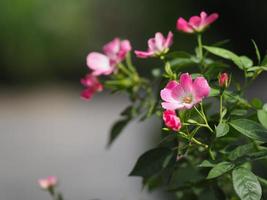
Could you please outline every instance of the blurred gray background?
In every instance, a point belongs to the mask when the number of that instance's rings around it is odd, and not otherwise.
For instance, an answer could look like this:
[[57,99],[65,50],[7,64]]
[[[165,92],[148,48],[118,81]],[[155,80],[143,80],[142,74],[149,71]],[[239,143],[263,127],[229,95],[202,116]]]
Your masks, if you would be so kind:
[[[103,93],[94,97],[93,101],[87,102],[80,100],[79,95],[82,88],[79,83],[79,79],[88,71],[85,62],[86,55],[93,50],[100,51],[103,44],[117,36],[130,39],[135,49],[146,49],[146,40],[159,30],[165,34],[171,29],[175,34],[175,43],[173,48],[179,50],[183,49],[192,51],[195,42],[191,36],[180,34],[175,31],[176,20],[180,16],[187,18],[204,10],[211,12],[216,11],[220,13],[220,18],[205,35],[205,43],[212,43],[217,40],[226,39],[231,39],[231,43],[227,47],[238,52],[255,58],[254,49],[249,39],[255,39],[263,54],[267,48],[266,36],[267,32],[266,20],[267,1],[241,1],[243,2],[204,0],[199,1],[187,0],[171,0],[167,2],[160,0],[75,0],[24,0],[1,0],[0,5],[0,125],[1,132],[0,145],[0,200],[44,200],[49,199],[48,194],[40,190],[37,185],[37,178],[55,175],[61,180],[60,187],[68,200],[87,200],[91,199],[114,200],[143,200],[170,199],[159,192],[150,194],[142,190],[141,179],[127,176],[136,160],[145,150],[152,148],[158,138],[157,130],[161,123],[155,119],[150,119],[144,123],[132,122],[110,149],[106,150],[109,128],[129,102],[126,96]],[[248,94],[250,99],[256,96],[267,102],[266,74],[261,76],[249,90]],[[152,60],[140,60],[134,59],[140,72],[146,73],[151,65],[159,65]]]

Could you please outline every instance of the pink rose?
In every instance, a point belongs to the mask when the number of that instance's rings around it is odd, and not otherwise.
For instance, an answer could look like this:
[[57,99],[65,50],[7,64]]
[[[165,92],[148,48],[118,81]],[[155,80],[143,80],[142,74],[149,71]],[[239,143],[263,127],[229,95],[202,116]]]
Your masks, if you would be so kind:
[[223,73],[219,75],[219,86],[221,87],[225,87],[225,88],[229,86],[229,77],[227,73]]
[[201,32],[217,19],[219,17],[218,13],[214,13],[210,15],[207,15],[207,13],[203,11],[200,14],[200,16],[193,16],[189,19],[188,23],[184,18],[180,17],[177,21],[177,26],[176,24],[177,30],[182,31],[188,33]]
[[203,98],[208,96],[210,92],[210,87],[207,81],[204,77],[197,77],[193,82],[191,75],[187,74],[189,73],[185,73],[180,76],[180,80],[179,82],[175,81],[170,81],[165,88],[161,90],[160,94],[163,101],[162,106],[163,108],[168,110],[185,109],[191,109],[193,106],[202,101]]
[[172,32],[169,32],[167,37],[165,38],[162,33],[158,32],[157,31],[154,38],[150,38],[148,41],[148,50],[146,51],[140,51],[136,50],[135,53],[137,57],[142,58],[146,58],[150,57],[159,56],[168,52],[169,50],[169,48],[172,44],[173,40],[173,36]]
[[103,47],[104,54],[96,52],[91,52],[87,57],[87,66],[93,71],[92,74],[96,76],[103,75],[108,75],[114,72],[115,69],[117,64],[124,60],[128,52],[131,51],[131,45],[129,41],[127,40],[120,40],[119,38],[115,38],[115,39],[108,43]]

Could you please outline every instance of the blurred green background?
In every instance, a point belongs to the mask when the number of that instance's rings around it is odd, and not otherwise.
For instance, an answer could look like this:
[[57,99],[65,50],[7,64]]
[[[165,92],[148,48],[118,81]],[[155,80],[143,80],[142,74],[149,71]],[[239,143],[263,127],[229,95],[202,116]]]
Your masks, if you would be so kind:
[[[204,10],[208,12],[219,12],[220,18],[206,34],[205,41],[210,43],[221,39],[231,39],[230,48],[240,53],[255,57],[253,47],[250,41],[253,37],[263,53],[267,46],[267,28],[266,24],[267,18],[266,12],[267,6],[267,1],[248,0],[246,1],[186,0],[113,0],[0,0],[0,85],[5,86],[18,86],[59,82],[79,85],[79,79],[87,70],[85,63],[85,57],[92,50],[100,51],[103,44],[117,36],[130,39],[135,49],[146,49],[146,40],[159,30],[165,34],[170,30],[175,31],[175,44],[173,48],[191,50],[195,41],[189,36],[179,33],[175,29],[176,20],[180,16],[187,18]],[[137,60],[138,69],[147,69],[147,66],[156,64],[151,61]]]

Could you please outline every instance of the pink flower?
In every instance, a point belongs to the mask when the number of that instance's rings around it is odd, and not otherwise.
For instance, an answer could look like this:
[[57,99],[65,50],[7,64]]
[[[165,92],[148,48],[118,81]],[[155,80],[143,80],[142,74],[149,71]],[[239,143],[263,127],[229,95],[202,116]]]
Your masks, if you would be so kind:
[[210,87],[207,81],[204,77],[198,77],[193,81],[191,77],[192,76],[187,73],[183,73],[180,77],[180,82],[174,81],[170,81],[165,88],[161,90],[160,95],[164,102],[162,103],[162,107],[165,109],[169,110],[184,109],[190,109],[195,105],[203,100],[203,98],[208,96],[210,92]]
[[218,13],[214,13],[208,16],[206,12],[202,11],[200,14],[200,16],[192,16],[189,20],[189,22],[187,22],[184,18],[180,17],[177,21],[177,25],[176,26],[178,30],[188,33],[201,32],[217,19],[219,17]]
[[111,61],[116,63],[120,62],[125,59],[126,56],[129,51],[131,51],[131,47],[132,48],[130,43],[129,40],[120,40],[119,38],[115,38],[110,42],[106,44],[103,48],[103,52],[108,56]]
[[154,38],[150,38],[148,41],[148,50],[146,51],[140,51],[136,50],[135,53],[137,57],[141,58],[145,58],[157,56],[167,53],[169,51],[169,47],[172,45],[173,39],[173,33],[171,32],[169,32],[167,37],[165,38],[162,33],[158,32],[157,31]]
[[103,90],[103,86],[99,81],[97,77],[92,74],[88,74],[83,78],[81,80],[81,84],[86,87],[81,93],[81,98],[85,100],[90,100],[94,94],[94,93],[99,92]]
[[53,176],[49,176],[49,177],[43,179],[39,179],[38,181],[39,185],[41,188],[46,190],[52,188],[56,186],[57,182],[57,178]]
[[219,75],[219,86],[221,87],[225,87],[225,88],[229,86],[229,77],[227,73],[223,73]]
[[175,111],[171,110],[165,110],[163,113],[163,119],[166,126],[167,127],[173,130],[174,131],[179,131],[181,128],[182,127],[180,119],[176,114]]
[[90,53],[87,57],[87,66],[92,70],[93,70],[92,74],[96,76],[103,75],[108,75],[112,73],[116,69],[116,65],[124,59],[125,59],[126,55],[131,49],[131,45],[129,41],[127,40],[122,40],[122,42],[119,38],[115,38],[115,39],[108,43],[103,47],[104,54],[96,52],[94,52]]

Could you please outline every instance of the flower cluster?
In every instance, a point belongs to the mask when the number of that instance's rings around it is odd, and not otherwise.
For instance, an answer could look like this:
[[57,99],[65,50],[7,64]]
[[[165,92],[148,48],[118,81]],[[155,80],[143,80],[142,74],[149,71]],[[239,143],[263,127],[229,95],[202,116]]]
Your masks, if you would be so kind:
[[[112,93],[124,91],[129,97],[130,105],[121,112],[121,119],[113,125],[110,136],[109,145],[116,139],[126,125],[132,120],[137,118],[141,121],[153,116],[159,116],[163,122],[162,133],[162,139],[157,148],[150,150],[141,156],[130,175],[135,176],[143,176],[145,184],[152,187],[159,186],[166,186],[168,190],[175,191],[179,199],[205,199],[208,187],[215,191],[220,190],[219,195],[224,194],[223,199],[236,199],[236,194],[241,200],[251,199],[260,200],[262,195],[261,187],[258,176],[254,175],[252,171],[252,161],[266,158],[267,152],[264,146],[267,141],[267,111],[266,106],[258,99],[251,101],[246,100],[244,94],[246,89],[262,72],[267,71],[266,56],[262,60],[257,44],[253,41],[258,61],[256,65],[248,56],[240,56],[229,50],[222,48],[222,42],[212,45],[205,44],[203,37],[204,31],[220,16],[216,13],[208,14],[202,10],[199,16],[192,16],[188,21],[181,17],[177,21],[176,27],[178,31],[192,34],[196,40],[195,54],[182,51],[170,52],[174,39],[173,32],[169,31],[166,36],[159,32],[155,33],[154,37],[147,40],[147,51],[134,50],[136,57],[144,59],[150,58],[157,59],[161,66],[151,66],[151,74],[145,77],[141,76],[131,60],[130,53],[132,49],[130,42],[116,38],[103,47],[103,53],[93,52],[87,56],[87,65],[91,71],[80,82],[85,88],[81,94],[82,98],[88,100],[97,92],[102,91],[104,87],[110,89]],[[244,73],[244,82],[230,85],[232,75],[225,71],[235,66]],[[43,181],[42,187],[46,189],[53,187],[54,183]],[[230,177],[234,188],[225,187],[218,188],[226,184]],[[211,168],[208,174],[200,167]],[[228,174],[223,179],[216,179],[224,174]],[[191,172],[198,179],[193,180]],[[183,175],[184,183],[180,179],[181,174]],[[210,198],[215,199],[213,192]],[[217,182],[208,180],[215,178]],[[194,197],[204,194],[201,198]],[[224,58],[229,62],[223,62]],[[191,194],[183,191],[191,191]],[[105,75],[103,80],[101,75]],[[209,97],[209,102],[205,99]],[[181,164],[176,164],[182,160]],[[247,179],[242,179],[246,175]]]

